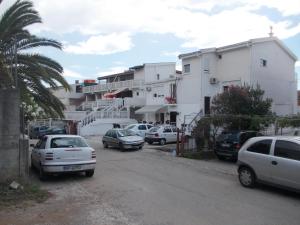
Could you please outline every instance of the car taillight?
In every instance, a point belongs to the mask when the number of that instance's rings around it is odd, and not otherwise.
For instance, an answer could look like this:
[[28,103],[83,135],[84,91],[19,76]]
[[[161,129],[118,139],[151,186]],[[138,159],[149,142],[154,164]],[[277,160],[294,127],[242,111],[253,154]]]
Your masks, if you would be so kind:
[[159,134],[157,133],[154,134],[155,137],[159,137]]
[[45,160],[53,160],[53,153],[49,152],[48,151],[45,155]]
[[94,159],[96,158],[96,153],[94,149],[92,152],[91,158]]
[[236,145],[236,149],[238,150],[242,147],[241,146],[238,142]]

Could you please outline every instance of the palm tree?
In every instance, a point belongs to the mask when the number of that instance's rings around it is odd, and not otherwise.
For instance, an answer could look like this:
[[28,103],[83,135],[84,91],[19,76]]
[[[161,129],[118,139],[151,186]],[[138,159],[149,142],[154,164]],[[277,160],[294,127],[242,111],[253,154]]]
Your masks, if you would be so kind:
[[[36,36],[30,33],[27,28],[30,25],[42,22],[38,12],[33,7],[33,3],[26,0],[17,0],[14,4],[5,11],[0,19],[0,88],[13,88],[16,86],[20,89],[21,101],[26,103],[29,99],[33,99],[35,103],[47,113],[52,116],[56,116],[63,117],[64,105],[51,93],[50,88],[54,89],[62,86],[67,90],[71,89],[62,75],[63,69],[61,65],[55,61],[47,57],[37,53],[33,53],[32,49],[48,46],[61,50],[63,46],[59,42],[49,39]],[[1,0],[0,1],[1,8]]]

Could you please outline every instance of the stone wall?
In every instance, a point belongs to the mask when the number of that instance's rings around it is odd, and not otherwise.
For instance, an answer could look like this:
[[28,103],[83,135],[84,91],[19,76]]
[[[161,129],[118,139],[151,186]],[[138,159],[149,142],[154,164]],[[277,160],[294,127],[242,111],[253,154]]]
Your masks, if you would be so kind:
[[22,164],[21,161],[22,160],[20,148],[20,121],[19,98],[19,90],[0,90],[0,182],[17,178],[22,174],[20,165]]

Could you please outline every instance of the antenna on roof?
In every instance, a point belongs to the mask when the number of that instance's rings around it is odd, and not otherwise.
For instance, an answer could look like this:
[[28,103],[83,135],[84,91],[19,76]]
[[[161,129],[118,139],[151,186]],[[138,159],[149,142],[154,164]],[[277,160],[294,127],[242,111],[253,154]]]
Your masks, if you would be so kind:
[[273,28],[274,27],[270,26],[270,30],[269,37],[273,37],[274,33],[273,32]]

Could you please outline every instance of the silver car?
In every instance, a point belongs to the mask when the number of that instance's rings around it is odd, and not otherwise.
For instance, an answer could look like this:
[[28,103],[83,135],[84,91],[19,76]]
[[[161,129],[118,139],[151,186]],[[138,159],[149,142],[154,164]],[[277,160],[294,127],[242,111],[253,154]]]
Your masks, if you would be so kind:
[[157,142],[162,145],[165,145],[166,143],[175,142],[177,141],[177,129],[175,126],[167,125],[161,125],[163,126],[159,126],[151,128],[146,134],[145,137],[145,141],[149,144],[153,144],[151,143]]
[[142,149],[144,142],[143,138],[139,136],[128,130],[122,129],[111,129],[109,130],[108,130],[104,136],[103,135],[102,141],[104,148],[108,148],[109,146],[113,147],[117,147],[122,151],[126,150],[127,149]]
[[300,191],[300,137],[282,137],[255,137],[250,139],[243,145],[238,154],[238,168],[239,180],[242,185],[246,187],[253,187],[257,181],[285,188],[294,189],[292,190]]

